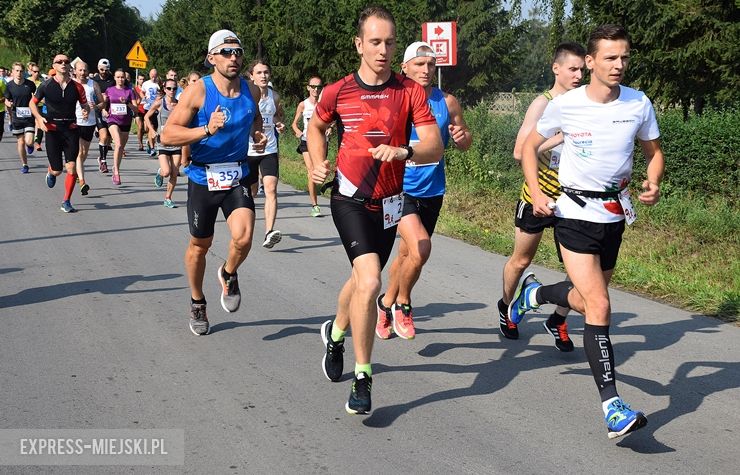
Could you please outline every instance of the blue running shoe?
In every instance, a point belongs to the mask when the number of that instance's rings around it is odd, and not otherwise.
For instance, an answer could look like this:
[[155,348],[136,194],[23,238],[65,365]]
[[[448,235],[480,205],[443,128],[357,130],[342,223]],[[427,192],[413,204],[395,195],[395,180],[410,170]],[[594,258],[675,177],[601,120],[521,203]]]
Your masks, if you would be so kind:
[[72,213],[76,212],[76,210],[71,204],[69,200],[65,200],[67,201],[63,201],[60,209],[64,212],[67,213]]
[[46,183],[49,188],[53,188],[55,186],[56,182],[56,176],[52,175],[51,173],[47,173],[46,178]]
[[633,411],[620,397],[607,406],[606,420],[608,431],[608,438],[613,439],[619,437],[643,427],[647,424],[647,420],[643,413],[638,411]]
[[533,291],[542,286],[542,284],[536,278],[533,272],[528,272],[521,277],[518,284],[513,298],[508,308],[508,314],[510,321],[517,325],[519,324],[528,310],[539,308],[540,305],[532,304],[530,297]]
[[157,188],[161,188],[164,184],[164,180],[161,174],[161,168],[159,168],[156,173],[154,181],[155,185]]
[[29,166],[27,165],[23,165],[21,169],[21,173],[24,174],[28,174],[29,172]]
[[26,145],[26,149],[27,155],[32,155],[34,151],[34,147],[32,146]]

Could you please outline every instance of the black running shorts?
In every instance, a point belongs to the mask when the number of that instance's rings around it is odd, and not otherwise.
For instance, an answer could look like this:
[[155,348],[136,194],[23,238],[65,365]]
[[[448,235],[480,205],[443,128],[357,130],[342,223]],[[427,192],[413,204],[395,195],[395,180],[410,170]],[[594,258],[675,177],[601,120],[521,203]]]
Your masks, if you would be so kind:
[[515,226],[525,233],[532,234],[538,234],[543,232],[545,228],[554,227],[556,218],[554,216],[540,217],[534,216],[533,211],[533,205],[519,199],[516,206],[515,219]]
[[[560,245],[573,252],[578,253],[599,255],[601,268],[604,272],[615,267],[625,227],[625,221],[610,223],[596,223],[574,219],[556,218],[556,222],[554,234],[556,240]],[[557,251],[560,255],[560,247]]]
[[249,174],[247,178],[249,186],[250,185],[257,183],[259,175],[258,170],[262,176],[273,176],[277,178],[279,177],[279,167],[278,154],[274,153],[260,156],[247,156],[247,163],[249,167]]
[[108,124],[106,120],[103,116],[101,111],[97,110],[95,112],[96,123],[96,127],[99,129],[106,129],[108,128]]
[[129,133],[131,129],[131,123],[126,124],[108,123],[108,128],[115,126],[118,127],[119,131],[122,132]]
[[213,236],[219,208],[226,220],[234,210],[241,208],[255,209],[254,202],[248,185],[245,178],[240,181],[240,185],[225,191],[209,191],[207,185],[200,185],[189,179],[188,184],[187,212],[191,236],[198,238],[207,238]]
[[338,231],[348,257],[351,263],[359,256],[371,253],[378,254],[382,270],[387,262],[394,244],[397,226],[383,230],[384,218],[382,206],[367,205],[363,202],[340,195],[333,194],[330,203],[333,220]]
[[78,126],[80,131],[80,139],[85,140],[83,141],[91,142],[94,136],[95,130],[96,130],[96,126],[92,125],[90,126]]
[[27,119],[16,119],[11,117],[11,131],[12,135],[17,136],[22,135],[26,133],[34,133],[35,129],[35,121],[33,118]]
[[66,126],[57,125],[57,130],[53,131],[49,131],[45,134],[46,150],[49,163],[52,170],[57,171],[62,171],[64,162],[75,162],[79,151],[79,129]]
[[419,198],[404,194],[404,204],[402,216],[413,214],[419,215],[421,221],[427,233],[431,237],[435,228],[443,202],[444,195],[426,198]]
[[307,146],[307,142],[305,140],[301,139],[299,144],[296,150],[297,153],[302,154],[308,152]]

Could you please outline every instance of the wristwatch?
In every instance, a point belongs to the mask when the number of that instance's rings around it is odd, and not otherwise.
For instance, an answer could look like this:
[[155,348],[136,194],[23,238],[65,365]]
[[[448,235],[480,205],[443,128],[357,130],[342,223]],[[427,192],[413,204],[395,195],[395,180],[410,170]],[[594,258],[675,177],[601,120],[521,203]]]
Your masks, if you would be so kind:
[[401,145],[400,148],[402,148],[406,150],[408,154],[405,160],[409,160],[413,157],[414,151],[413,147],[412,147],[408,145]]

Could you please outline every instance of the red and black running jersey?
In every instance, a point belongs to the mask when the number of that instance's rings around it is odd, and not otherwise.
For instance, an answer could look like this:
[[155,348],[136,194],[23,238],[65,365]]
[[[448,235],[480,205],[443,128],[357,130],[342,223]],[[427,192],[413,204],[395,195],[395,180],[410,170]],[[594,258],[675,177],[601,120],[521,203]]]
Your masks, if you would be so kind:
[[76,106],[77,102],[84,106],[87,102],[86,95],[83,86],[70,78],[63,90],[61,84],[53,77],[40,84],[36,91],[33,101],[37,104],[44,99],[47,110],[46,114],[47,122],[47,126],[51,126],[49,130],[54,130],[54,122],[61,123],[71,123],[74,127],[76,123]]
[[336,177],[339,193],[344,196],[368,199],[380,199],[400,193],[403,188],[405,161],[382,162],[373,158],[368,149],[384,144],[397,147],[408,143],[412,126],[436,125],[436,121],[430,110],[424,89],[412,80],[394,73],[386,83],[374,87],[363,83],[358,74],[353,73],[325,88],[314,112],[325,123],[337,122],[339,146],[336,164]]

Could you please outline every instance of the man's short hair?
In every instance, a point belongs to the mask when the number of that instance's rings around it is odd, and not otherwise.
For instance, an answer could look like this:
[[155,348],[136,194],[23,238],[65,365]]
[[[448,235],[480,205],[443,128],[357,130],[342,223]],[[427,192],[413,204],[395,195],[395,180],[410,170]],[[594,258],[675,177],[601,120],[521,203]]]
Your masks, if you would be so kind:
[[358,21],[357,28],[357,37],[363,37],[363,32],[364,24],[367,19],[374,16],[392,23],[395,28],[395,20],[392,14],[386,9],[382,7],[378,6],[369,6],[364,9],[360,14]]
[[587,54],[590,56],[594,56],[597,50],[597,45],[600,40],[626,40],[630,45],[630,39],[628,34],[624,27],[614,24],[605,24],[598,27],[590,34],[587,46]]
[[24,67],[23,63],[17,61],[13,63],[12,64],[11,69],[13,69],[16,67],[20,67],[22,72],[24,69],[25,71],[25,65]]
[[564,60],[566,56],[570,54],[582,58],[586,56],[586,50],[579,43],[573,42],[563,42],[557,46],[553,56],[553,63],[560,63]]
[[254,69],[257,65],[261,64],[267,67],[267,69],[270,74],[272,73],[270,64],[264,59],[260,58],[259,58],[252,60],[248,66],[247,70],[250,75],[252,74]]

